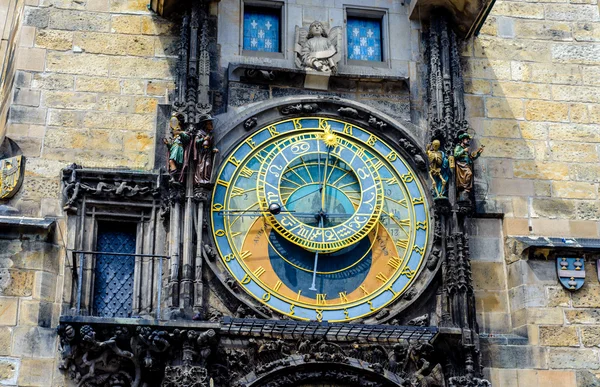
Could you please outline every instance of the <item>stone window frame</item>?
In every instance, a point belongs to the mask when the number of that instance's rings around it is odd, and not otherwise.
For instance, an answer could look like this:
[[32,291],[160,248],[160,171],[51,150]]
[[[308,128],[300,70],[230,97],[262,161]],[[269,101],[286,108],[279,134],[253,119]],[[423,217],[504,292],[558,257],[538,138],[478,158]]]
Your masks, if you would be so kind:
[[155,318],[162,309],[164,281],[168,266],[166,251],[167,231],[164,224],[159,193],[162,189],[164,177],[155,173],[142,171],[87,169],[74,164],[63,170],[63,201],[66,218],[66,254],[61,316],[94,316],[93,304],[96,254],[97,238],[100,222],[131,222],[136,229],[136,242],[134,272],[134,286],[131,317]]
[[[354,5],[344,5],[344,49],[345,55],[343,55],[344,65],[370,67],[391,68],[389,41],[390,41],[389,26],[389,17],[388,10],[382,8],[362,7]],[[382,61],[378,62],[376,61],[358,60],[348,59],[348,49],[347,28],[348,16],[373,19],[377,19],[381,21],[381,28],[382,38],[381,36]]]
[[[286,13],[287,9],[283,1],[257,0],[241,0],[240,5],[240,32],[239,41],[240,55],[248,57],[257,57],[277,59],[286,59],[287,21]],[[244,34],[244,24],[245,6],[250,6],[256,8],[269,8],[270,10],[277,9],[279,10],[280,26],[280,52],[271,52],[248,50],[244,50],[243,46]]]
[[[132,223],[136,229],[136,249],[135,254],[147,254],[158,247],[158,241],[160,237],[157,233],[158,211],[154,208],[144,208],[126,209],[119,206],[104,206],[98,203],[94,205],[82,215],[70,216],[68,220],[70,230],[74,228],[77,230],[73,238],[69,238],[70,250],[96,251],[99,223],[122,222]],[[135,256],[134,273],[134,285],[131,316],[150,316],[156,313],[158,304],[157,291],[158,280],[157,275],[159,262],[158,258]],[[80,265],[81,255],[85,256],[82,274],[81,307],[80,315],[86,315],[95,316],[94,305],[93,301],[95,293],[94,287],[96,254],[88,254],[74,253],[71,258],[76,261],[76,267]],[[72,291],[71,302],[72,306],[76,306],[78,295],[78,286],[75,282]],[[151,288],[144,291],[146,284],[151,284]]]

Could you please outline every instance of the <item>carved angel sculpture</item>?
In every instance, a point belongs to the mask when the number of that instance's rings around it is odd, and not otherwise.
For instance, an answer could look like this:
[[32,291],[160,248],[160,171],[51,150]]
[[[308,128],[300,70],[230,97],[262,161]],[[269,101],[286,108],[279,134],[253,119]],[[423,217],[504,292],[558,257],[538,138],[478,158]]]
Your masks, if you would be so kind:
[[342,46],[341,42],[342,36],[342,32],[341,27],[332,27],[327,34],[322,23],[317,20],[310,24],[308,29],[296,26],[296,45],[295,49],[296,55],[296,64],[299,68],[308,69],[319,72],[334,73],[337,71],[337,64],[341,58],[340,50]]

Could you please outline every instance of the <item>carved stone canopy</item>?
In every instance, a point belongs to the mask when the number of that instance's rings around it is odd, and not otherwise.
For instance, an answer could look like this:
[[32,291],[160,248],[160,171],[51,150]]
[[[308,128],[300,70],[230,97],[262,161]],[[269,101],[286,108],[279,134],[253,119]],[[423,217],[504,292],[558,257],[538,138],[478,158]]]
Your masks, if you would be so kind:
[[432,14],[442,9],[447,10],[446,14],[450,15],[453,23],[459,35],[467,39],[471,36],[478,33],[496,0],[415,0],[410,2],[409,14],[411,19],[416,20],[429,20]]

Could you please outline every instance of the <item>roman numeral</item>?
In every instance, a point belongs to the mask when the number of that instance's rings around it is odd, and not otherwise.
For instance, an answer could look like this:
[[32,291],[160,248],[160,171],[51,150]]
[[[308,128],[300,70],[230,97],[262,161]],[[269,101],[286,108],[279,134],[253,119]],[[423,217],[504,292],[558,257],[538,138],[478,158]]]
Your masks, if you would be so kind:
[[374,164],[373,163],[373,167],[377,170],[378,170],[383,167],[384,164],[383,161],[379,160]]
[[317,304],[320,305],[326,305],[326,294],[317,294]]
[[282,282],[281,281],[277,281],[277,282],[273,288],[274,291],[277,292],[278,292],[282,285]]
[[399,269],[402,264],[403,259],[396,257],[391,257],[388,261],[388,265],[390,266],[395,270],[399,270]]
[[407,249],[408,245],[408,240],[406,239],[400,239],[396,242],[396,246],[403,249]]
[[257,172],[251,169],[246,166],[245,166],[241,169],[240,174],[241,176],[247,178],[251,178],[254,173],[256,173]]
[[387,283],[388,279],[383,273],[379,272],[376,277],[379,280],[385,283],[386,281]]
[[231,197],[242,196],[245,192],[246,191],[242,188],[238,187],[233,187],[231,193]]
[[364,295],[368,295],[370,294],[369,291],[368,292],[364,285],[362,285],[361,284],[360,289],[363,291]]
[[348,302],[347,293],[348,292],[339,292],[340,302],[341,303]]
[[240,254],[240,258],[244,260],[252,255],[253,254],[249,251],[242,251]]
[[253,272],[255,276],[259,277],[263,274],[264,274],[266,270],[261,266],[262,267],[259,267]]

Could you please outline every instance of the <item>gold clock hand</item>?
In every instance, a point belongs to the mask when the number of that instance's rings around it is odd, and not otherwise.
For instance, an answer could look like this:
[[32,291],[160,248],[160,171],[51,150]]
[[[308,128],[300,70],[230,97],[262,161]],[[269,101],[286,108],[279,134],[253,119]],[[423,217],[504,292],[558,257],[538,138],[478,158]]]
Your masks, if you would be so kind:
[[[309,290],[316,291],[317,291],[316,286],[316,276],[319,253],[318,249],[315,253],[314,265],[313,270],[312,284]],[[323,214],[321,214],[320,217],[319,224],[319,228],[323,228]]]
[[332,148],[328,146],[328,150],[327,154],[326,163],[324,169],[323,179],[321,185],[321,212],[325,212],[325,202],[327,183],[328,178],[327,174],[328,162],[331,149]]

